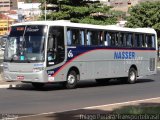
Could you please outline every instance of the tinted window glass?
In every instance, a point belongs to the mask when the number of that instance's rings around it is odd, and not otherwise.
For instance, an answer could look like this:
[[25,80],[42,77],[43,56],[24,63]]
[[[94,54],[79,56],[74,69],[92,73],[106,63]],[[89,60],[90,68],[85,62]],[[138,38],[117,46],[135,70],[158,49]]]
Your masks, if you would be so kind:
[[109,32],[105,32],[104,35],[104,45],[107,46],[111,46],[111,34]]
[[64,29],[63,27],[53,26],[51,28],[50,26],[49,33],[48,41],[47,56],[47,62],[48,60],[47,65],[49,66],[57,64],[63,62],[64,58],[65,58],[65,54],[64,41]]
[[126,39],[127,47],[133,47],[133,34],[129,33],[125,34],[127,35],[127,41]]
[[79,29],[73,28],[68,28],[67,31],[67,41],[68,45],[80,45],[82,42],[81,38],[82,40],[82,35],[84,35],[84,32],[80,31]]

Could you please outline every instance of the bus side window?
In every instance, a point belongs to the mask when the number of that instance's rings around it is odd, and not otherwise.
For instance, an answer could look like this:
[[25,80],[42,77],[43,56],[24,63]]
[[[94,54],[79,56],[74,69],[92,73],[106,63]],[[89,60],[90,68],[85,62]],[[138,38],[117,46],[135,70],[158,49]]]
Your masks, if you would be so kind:
[[122,47],[126,46],[126,34],[124,33],[120,33],[119,37],[120,35],[119,46]]
[[155,46],[155,36],[153,35],[146,35],[146,39],[147,45],[149,48],[154,48]]
[[79,29],[68,29],[67,32],[67,44],[70,45],[79,45],[80,43],[80,36]]
[[90,31],[92,32],[91,37],[91,45],[98,45],[98,31]]
[[145,35],[145,47],[150,47],[149,44],[150,39],[149,41],[150,37],[149,35]]
[[98,32],[98,39],[99,45],[103,46],[104,44],[104,33],[105,32],[102,31]]
[[127,36],[127,47],[133,47],[133,38],[132,34],[129,33]]
[[144,34],[142,34],[142,47],[146,47],[146,40]]
[[139,47],[147,47],[146,38],[144,34],[138,34],[139,38],[138,36],[139,43]]
[[151,38],[152,43],[150,44],[152,44],[152,48],[155,48],[155,35],[152,35]]
[[79,29],[72,29],[72,45],[79,45],[80,43]]
[[130,47],[131,45],[131,38],[129,34],[127,34],[127,47]]
[[115,33],[115,46],[119,46],[119,33]]
[[142,34],[139,34],[139,39],[140,47],[143,47],[143,38]]
[[91,37],[92,33],[88,31],[87,34],[87,45],[91,45]]
[[142,37],[143,38],[142,41],[142,47],[147,48],[148,46],[148,42],[147,44],[149,37],[150,36],[143,34]]
[[111,46],[111,38],[110,33],[106,32],[105,34],[105,38],[104,45],[107,46]]
[[85,32],[86,31],[82,30],[80,32],[80,39],[81,45],[84,45],[85,43]]
[[72,43],[72,38],[71,40],[72,32],[69,28],[67,31],[67,45],[71,45]]
[[136,47],[140,47],[139,36],[138,34],[135,34],[135,45]]
[[127,37],[126,33],[124,33],[123,36],[123,45],[121,46],[126,47]]
[[123,33],[120,33],[119,36],[120,37],[119,42],[119,46],[122,46],[123,42],[123,35],[124,37]]
[[115,32],[111,33],[111,46],[118,46],[119,33]]
[[115,41],[116,37],[115,39],[115,33],[111,33],[111,46],[115,46]]
[[144,47],[143,44],[144,44],[143,41],[144,43],[144,38],[142,34],[135,34],[135,38],[136,42],[135,41],[136,47]]

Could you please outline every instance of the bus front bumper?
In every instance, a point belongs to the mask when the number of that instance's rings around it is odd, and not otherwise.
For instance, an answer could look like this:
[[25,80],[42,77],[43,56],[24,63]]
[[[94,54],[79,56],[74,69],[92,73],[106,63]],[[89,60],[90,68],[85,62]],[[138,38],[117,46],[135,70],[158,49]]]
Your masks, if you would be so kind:
[[29,82],[37,82],[44,83],[48,82],[48,76],[44,71],[36,72],[20,73],[22,72],[14,72],[4,71],[3,76],[4,76],[4,80],[7,81],[14,81]]

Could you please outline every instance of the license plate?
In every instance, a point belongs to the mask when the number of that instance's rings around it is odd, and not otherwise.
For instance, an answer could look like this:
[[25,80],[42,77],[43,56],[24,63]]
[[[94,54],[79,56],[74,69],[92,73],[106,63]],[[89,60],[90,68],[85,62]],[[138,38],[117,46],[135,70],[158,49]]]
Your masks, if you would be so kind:
[[24,80],[24,76],[17,76],[17,80]]

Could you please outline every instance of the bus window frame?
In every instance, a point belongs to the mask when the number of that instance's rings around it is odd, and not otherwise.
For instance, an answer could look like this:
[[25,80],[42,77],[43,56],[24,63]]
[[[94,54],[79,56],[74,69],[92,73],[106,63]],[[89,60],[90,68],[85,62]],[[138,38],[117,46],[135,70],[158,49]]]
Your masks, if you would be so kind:
[[[156,40],[155,35],[156,34],[147,34],[149,33],[145,34],[145,40],[147,44],[147,48],[152,48],[156,48],[155,38]],[[149,43],[146,39],[146,37],[147,35],[151,37],[150,41],[151,39],[151,46],[149,47]],[[152,37],[154,37],[154,42],[153,44]],[[154,45],[154,46],[153,47],[153,45]]]
[[[147,50],[148,48],[155,48],[157,46],[155,45],[156,43],[155,43],[155,40],[156,38],[155,38],[155,34],[152,34],[152,33],[140,33],[140,32],[136,32],[134,36],[135,36],[135,39],[134,40],[135,40],[135,48],[146,48]],[[154,36],[154,47],[151,46],[151,47],[148,46],[148,42],[147,42],[146,37],[147,35],[150,35],[151,37]],[[142,43],[140,43],[141,44],[141,46],[137,46],[138,44],[136,44],[136,42],[139,43],[136,41],[136,35],[142,35],[142,37],[143,38],[142,41],[139,41],[142,42]],[[139,37],[140,38],[140,37]],[[144,43],[143,43],[144,42]]]
[[[149,48],[147,43],[146,38],[147,35],[154,36],[154,43],[155,41],[155,34],[144,33],[138,32],[119,31],[115,30],[96,29],[90,28],[86,28],[80,27],[82,28],[76,27],[72,27],[68,26],[66,30],[74,31],[75,30],[79,31],[78,36],[79,39],[77,44],[73,44],[73,43],[69,45],[68,42],[68,37],[67,40],[67,45],[70,46],[86,46],[101,47],[101,46],[105,47],[122,48],[135,48],[133,49],[140,48]],[[92,44],[92,38],[91,36],[89,44],[87,44],[88,32],[94,33],[95,32],[97,36],[96,44]],[[104,36],[108,34],[109,34],[110,38],[110,46],[109,43],[106,45],[105,44],[106,40],[106,36]],[[84,42],[82,45],[81,32],[82,31],[83,31],[84,37]],[[121,43],[121,34],[123,38],[123,43]],[[137,42],[136,35],[138,35],[138,40]],[[114,40],[112,39],[113,35],[115,39]],[[100,33],[101,35],[102,33],[102,41],[101,38]],[[131,40],[129,40],[129,35],[131,38]],[[140,35],[142,39],[140,42]],[[155,44],[154,47],[149,47],[151,48],[155,48]],[[93,39],[94,41],[96,40],[94,39]],[[129,44],[126,43],[129,42]],[[125,39],[124,37],[125,35]],[[95,38],[94,36],[93,38]],[[72,40],[71,42],[73,42]],[[113,43],[114,41],[114,45]],[[116,43],[117,41],[117,45]],[[139,44],[139,46],[137,45]],[[139,40],[139,43],[138,42]]]
[[[65,34],[64,28],[65,30],[64,26],[56,26],[52,25],[54,26],[49,26],[48,31],[48,37],[46,41],[47,41],[46,48],[47,52],[46,50],[46,66],[48,67],[63,63],[65,60],[65,37],[64,32]],[[51,33],[52,37],[54,36],[56,38],[54,38],[55,40],[53,42],[57,43],[54,45],[52,45],[51,51],[48,49],[50,45],[49,44],[50,29],[51,31],[52,29]],[[54,28],[58,28],[59,31],[60,29],[61,31],[62,28],[63,32],[63,37],[62,35],[58,35],[54,35],[52,32],[54,29]],[[59,38],[58,40],[57,38],[59,37],[63,39],[62,41],[61,39],[62,44],[59,44],[60,42]],[[52,57],[52,60],[48,60],[49,56]],[[64,53],[64,56],[63,54],[60,53]],[[50,64],[53,63],[55,64]],[[62,31],[60,33],[61,34]],[[63,55],[63,57],[61,56]]]
[[[77,46],[82,45],[82,42],[80,36],[81,38],[80,33],[82,31],[84,31],[84,46],[85,44],[85,29],[76,27],[72,27],[68,26],[66,29],[67,33],[66,31],[67,37],[67,46]],[[78,40],[77,38],[78,42],[77,40],[76,44],[73,44],[73,31],[74,31],[77,30],[78,32]],[[72,31],[71,35],[72,34],[70,37],[71,41],[70,40],[71,44],[68,44],[68,32],[67,34],[68,30]],[[75,37],[76,37],[76,36],[75,35]]]

